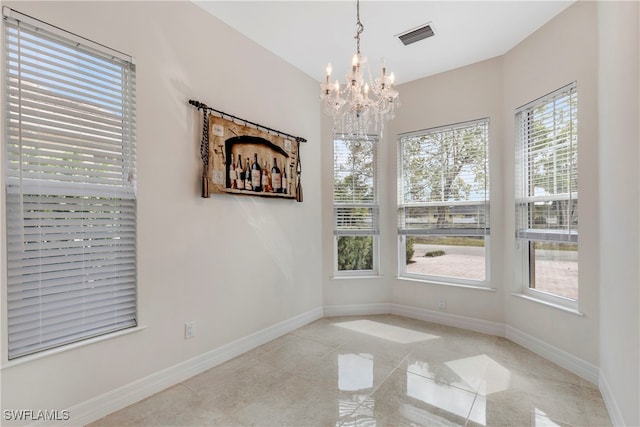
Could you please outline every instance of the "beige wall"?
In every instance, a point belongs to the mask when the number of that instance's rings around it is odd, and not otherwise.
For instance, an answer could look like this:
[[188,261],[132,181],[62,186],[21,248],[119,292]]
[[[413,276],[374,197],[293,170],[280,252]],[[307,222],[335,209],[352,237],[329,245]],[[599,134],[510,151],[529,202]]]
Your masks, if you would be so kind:
[[[19,11],[134,56],[137,64],[138,226],[138,280],[140,324],[147,328],[135,333],[18,364],[7,362],[6,349],[2,352],[2,409],[63,409],[88,400],[297,315],[322,307],[320,260],[320,166],[319,161],[320,114],[316,82],[189,2],[2,2]],[[199,158],[201,115],[186,102],[193,97],[219,109],[310,140],[301,149],[305,202],[219,195],[206,199],[200,198],[201,164]],[[184,340],[184,322],[196,321],[197,338]],[[3,326],[2,344],[6,343],[6,330]]]
[[[504,56],[504,141],[503,150],[505,170],[502,190],[505,194],[504,245],[508,249],[502,255],[505,298],[505,323],[540,339],[581,359],[598,366],[598,277],[599,235],[598,204],[599,200],[598,181],[597,48],[597,8],[595,2],[577,2],[513,49]],[[513,296],[509,293],[517,288],[514,251],[509,249],[515,247],[514,222],[514,143],[510,136],[514,134],[514,109],[567,84],[577,81],[578,103],[578,130],[579,152],[578,164],[579,196],[579,304],[580,316]]]
[[631,426],[640,425],[640,277],[640,203],[639,160],[640,82],[640,8],[638,2],[602,2],[598,4],[600,34],[599,41],[599,146],[600,172],[599,176],[600,202],[599,210],[600,222],[600,386],[610,406],[610,412],[615,422]]
[[[501,154],[502,148],[502,87],[503,73],[502,57],[488,60],[400,86],[402,105],[397,117],[390,126],[392,135],[383,148],[387,159],[387,173],[392,179],[388,187],[390,192],[396,191],[397,161],[397,143],[395,135],[433,127],[489,117],[489,134],[491,225],[491,232],[488,251],[490,255],[490,285],[495,291],[480,290],[397,279],[392,274],[389,278],[393,293],[393,303],[437,310],[440,297],[447,300],[447,313],[462,315],[501,323],[503,319],[501,275],[495,273],[501,271],[502,238],[504,231],[502,224]],[[391,209],[391,218],[384,224],[395,231],[396,223],[395,210]],[[389,264],[389,271],[398,271],[398,260],[393,258]],[[393,203],[398,203],[393,193]]]

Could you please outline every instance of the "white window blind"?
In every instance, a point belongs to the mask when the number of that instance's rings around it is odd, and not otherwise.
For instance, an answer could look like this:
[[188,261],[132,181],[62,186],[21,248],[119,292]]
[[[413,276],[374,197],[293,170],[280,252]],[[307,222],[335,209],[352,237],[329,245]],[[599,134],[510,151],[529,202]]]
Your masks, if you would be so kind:
[[336,137],[334,144],[334,234],[343,236],[372,235],[378,235],[378,209],[376,191],[376,160],[375,139],[340,139]]
[[518,109],[516,113],[519,146],[517,152],[516,168],[517,236],[529,240],[578,243],[578,213],[577,140],[577,85],[573,83]]
[[488,118],[449,126],[439,127],[399,136],[399,191],[398,234],[403,235],[452,235],[483,236],[489,234],[488,144]]
[[130,327],[136,326],[136,273],[135,66],[130,58],[4,7],[4,83],[6,172],[7,282],[8,350],[10,359]]

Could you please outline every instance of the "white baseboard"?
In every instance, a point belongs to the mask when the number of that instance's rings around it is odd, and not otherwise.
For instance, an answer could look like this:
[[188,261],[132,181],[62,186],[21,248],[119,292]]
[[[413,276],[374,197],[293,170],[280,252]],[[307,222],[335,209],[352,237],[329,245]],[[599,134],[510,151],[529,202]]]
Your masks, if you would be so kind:
[[504,337],[543,357],[572,372],[595,385],[598,385],[599,377],[599,368],[594,365],[543,341],[535,337],[510,326],[506,326],[506,333]]
[[[72,417],[69,422],[73,425],[85,425],[152,395],[213,367],[318,319],[322,318],[323,314],[322,306],[278,323],[215,349],[182,362],[135,381],[69,408]],[[47,425],[39,422],[38,426]]]
[[375,304],[364,304],[342,305],[332,305],[324,306],[323,311],[325,317],[347,316],[364,315],[387,314],[391,314],[391,304],[387,303],[377,303]]
[[391,313],[402,316],[416,319],[465,329],[492,335],[501,336],[505,336],[505,324],[480,319],[463,316],[444,312],[409,306],[396,304],[391,304]]
[[600,370],[598,385],[611,420],[613,426],[622,426],[626,425],[623,418],[622,414],[616,402],[612,392],[609,384],[603,372]]

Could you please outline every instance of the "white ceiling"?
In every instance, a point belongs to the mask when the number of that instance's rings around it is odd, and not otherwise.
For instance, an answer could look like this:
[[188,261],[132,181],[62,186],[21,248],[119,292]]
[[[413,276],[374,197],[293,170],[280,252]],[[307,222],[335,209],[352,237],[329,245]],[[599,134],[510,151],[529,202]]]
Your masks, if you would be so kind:
[[[548,1],[390,1],[360,0],[360,19],[365,28],[361,36],[361,53],[368,57],[372,73],[378,75],[382,57],[388,70],[396,73],[396,85],[501,55],[505,53],[570,5],[574,0]],[[324,80],[327,62],[333,64],[333,81],[337,78],[342,82],[355,52],[356,2],[352,1],[218,1],[193,1],[202,8],[318,81]],[[436,35],[405,47],[396,36],[429,22]]]

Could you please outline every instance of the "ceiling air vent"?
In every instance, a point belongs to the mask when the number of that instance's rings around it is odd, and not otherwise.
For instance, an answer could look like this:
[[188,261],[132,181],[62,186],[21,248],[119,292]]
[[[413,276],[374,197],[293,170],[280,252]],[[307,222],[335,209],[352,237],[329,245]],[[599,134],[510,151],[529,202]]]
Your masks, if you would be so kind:
[[408,45],[429,37],[433,36],[434,33],[430,25],[425,25],[418,28],[409,31],[404,33],[397,36],[402,42],[404,45]]

